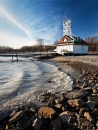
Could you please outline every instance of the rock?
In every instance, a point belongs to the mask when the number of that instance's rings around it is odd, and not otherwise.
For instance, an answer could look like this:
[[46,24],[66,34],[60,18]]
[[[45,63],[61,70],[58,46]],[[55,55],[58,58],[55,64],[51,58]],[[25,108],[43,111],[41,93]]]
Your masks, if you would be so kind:
[[66,101],[65,103],[62,107],[62,111],[67,111],[68,109],[68,103]]
[[36,118],[34,121],[34,124],[33,122],[32,126],[34,129],[35,130],[40,130],[41,126],[42,126],[42,122],[41,119]]
[[81,99],[75,99],[71,100],[68,100],[68,104],[72,107],[80,107],[85,105],[85,102]]
[[55,107],[59,109],[62,109],[62,104],[56,104]]
[[23,117],[23,111],[21,111],[17,112],[10,120],[9,118],[9,124],[12,124],[16,122]]
[[27,118],[26,117],[25,115],[24,117],[17,122],[16,127],[18,127],[19,130],[29,130],[30,129],[32,125],[32,121]]
[[83,98],[87,96],[87,94],[84,90],[80,89],[81,90],[74,90],[66,93],[65,96],[66,98],[70,99]]
[[93,127],[93,125],[90,121],[86,121],[82,123],[82,127],[89,127],[87,126],[92,127]]
[[34,114],[38,111],[33,107],[31,107],[30,110],[32,114]]
[[55,105],[55,98],[54,97],[50,97],[48,101],[48,106],[52,107],[53,106]]
[[90,113],[89,112],[85,112],[84,115],[85,119],[86,118],[91,122],[95,121],[94,120],[94,119]]
[[47,130],[63,130],[63,126],[61,120],[58,118],[55,119],[50,121],[49,129]]
[[45,118],[50,118],[50,119],[56,116],[56,111],[53,109],[49,107],[42,106],[42,108],[41,106],[38,112],[38,115]]
[[88,101],[95,102],[96,105],[98,105],[98,97],[88,97]]
[[59,115],[61,116],[59,116],[63,123],[69,123],[70,120],[73,115],[73,114],[68,111],[64,111],[66,112],[63,112]]
[[6,128],[4,129],[4,126],[0,125],[0,130],[5,130],[9,130],[7,126],[7,129]]
[[94,87],[97,88],[98,88],[98,83],[96,83]]
[[92,113],[93,115],[98,116],[98,109],[97,108],[93,110]]
[[45,80],[45,82],[50,83],[53,81],[50,79],[47,80]]
[[6,113],[4,113],[0,114],[0,122],[4,121],[5,120],[10,117],[10,113],[8,112]]
[[93,110],[95,107],[95,102],[89,101],[86,103],[88,108],[91,110]]
[[42,102],[44,102],[48,101],[51,95],[51,92],[45,92],[41,93],[38,97],[38,100]]
[[80,109],[79,113],[81,117],[82,116],[84,115],[84,112],[89,112],[89,109],[87,108],[80,108]]
[[93,89],[91,87],[90,87],[83,88],[84,91],[90,94],[92,94],[93,93]]

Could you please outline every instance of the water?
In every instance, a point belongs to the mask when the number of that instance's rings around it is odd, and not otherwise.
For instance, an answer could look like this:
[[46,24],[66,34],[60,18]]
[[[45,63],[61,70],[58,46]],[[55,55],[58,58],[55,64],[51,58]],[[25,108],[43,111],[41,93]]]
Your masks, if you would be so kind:
[[[31,58],[21,58],[19,62],[14,61],[14,62],[11,61],[11,57],[0,57],[0,106],[8,106],[10,102],[13,102],[14,104],[20,101],[22,102],[27,101],[36,100],[39,94],[44,91],[51,91],[52,93],[59,92],[63,92],[69,89],[72,89],[72,86],[73,82],[71,78],[72,77],[67,76],[67,74],[62,72],[57,69],[59,68],[55,66],[48,63],[38,61],[34,60]],[[50,83],[44,81],[51,79],[52,82]]]

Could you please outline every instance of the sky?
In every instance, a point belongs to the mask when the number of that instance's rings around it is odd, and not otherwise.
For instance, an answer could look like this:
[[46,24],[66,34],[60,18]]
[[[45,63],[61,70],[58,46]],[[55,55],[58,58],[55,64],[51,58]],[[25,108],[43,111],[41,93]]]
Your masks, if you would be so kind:
[[71,20],[71,25],[72,33],[75,35],[80,37],[84,39],[89,36],[98,35],[98,0],[0,0],[0,46],[7,46],[15,48],[20,48],[23,46],[31,46],[36,44],[38,39],[42,39],[44,40],[44,44],[48,44],[51,45],[56,41],[61,39],[63,35],[63,20],[66,18]]

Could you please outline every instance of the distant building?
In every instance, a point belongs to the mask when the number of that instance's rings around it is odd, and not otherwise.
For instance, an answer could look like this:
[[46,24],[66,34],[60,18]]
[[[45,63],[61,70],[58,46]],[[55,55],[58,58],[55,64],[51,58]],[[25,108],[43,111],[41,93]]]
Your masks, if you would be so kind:
[[79,37],[72,35],[71,26],[71,21],[67,19],[68,20],[64,20],[63,23],[63,37],[59,40],[61,41],[58,41],[56,49],[57,51],[57,53],[62,54],[66,53],[79,54],[88,54],[88,46],[89,44],[85,41]]

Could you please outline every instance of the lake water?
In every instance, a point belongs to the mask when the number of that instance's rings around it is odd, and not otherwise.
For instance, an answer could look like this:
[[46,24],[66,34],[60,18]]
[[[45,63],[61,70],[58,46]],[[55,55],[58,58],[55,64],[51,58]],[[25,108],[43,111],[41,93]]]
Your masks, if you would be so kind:
[[[11,61],[11,57],[0,57],[0,106],[8,106],[10,102],[14,102],[14,104],[20,101],[31,101],[36,100],[39,94],[44,91],[51,91],[52,93],[59,92],[63,92],[67,90],[72,88],[73,81],[72,81],[71,77],[67,76],[67,74],[60,71],[59,71],[58,67],[55,66],[49,63],[33,60],[33,58],[21,58],[18,62],[14,61],[14,62]],[[51,79],[52,82],[50,83],[44,81]]]

